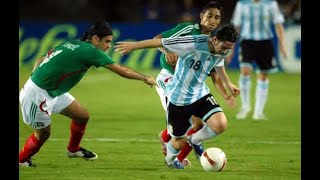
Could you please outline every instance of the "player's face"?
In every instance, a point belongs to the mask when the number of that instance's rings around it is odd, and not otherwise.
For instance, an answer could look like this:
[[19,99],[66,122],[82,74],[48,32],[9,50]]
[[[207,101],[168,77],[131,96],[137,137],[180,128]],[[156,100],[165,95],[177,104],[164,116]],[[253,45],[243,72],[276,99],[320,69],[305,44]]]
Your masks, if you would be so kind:
[[234,46],[235,43],[234,42],[226,41],[220,41],[215,37],[213,37],[212,40],[212,47],[211,52],[215,54],[226,55],[229,53]]
[[96,37],[98,38],[93,38],[93,45],[97,48],[103,51],[107,51],[111,46],[111,44],[113,37],[111,34],[110,36],[107,36],[102,38]]
[[210,32],[217,28],[221,21],[221,11],[216,8],[211,8],[205,11],[206,12],[201,12],[200,16],[201,22],[200,20],[200,24],[204,27]]

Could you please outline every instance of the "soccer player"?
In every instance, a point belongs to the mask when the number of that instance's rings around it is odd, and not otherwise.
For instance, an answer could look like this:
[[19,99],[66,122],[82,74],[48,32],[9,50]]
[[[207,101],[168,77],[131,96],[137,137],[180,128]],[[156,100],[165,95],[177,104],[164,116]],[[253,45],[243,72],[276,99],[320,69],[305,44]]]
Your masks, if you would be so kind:
[[[201,155],[203,150],[198,147],[201,142],[217,136],[225,130],[227,126],[227,119],[221,108],[207,87],[205,81],[210,72],[214,68],[222,80],[229,92],[229,96],[236,96],[240,93],[238,88],[229,80],[224,67],[224,58],[233,47],[239,36],[235,28],[231,25],[226,25],[219,29],[214,36],[202,35],[194,35],[179,37],[156,39],[152,39],[135,42],[117,42],[115,51],[123,55],[137,49],[163,47],[168,50],[174,52],[179,56],[174,74],[171,80],[167,86],[165,94],[169,102],[167,106],[167,115],[168,123],[167,128],[172,138],[167,144],[167,152],[165,160],[167,166],[179,169],[184,169],[184,166],[176,158],[182,148],[190,142],[197,154]],[[190,126],[189,118],[193,115],[202,119],[205,123],[201,129],[187,138],[186,133]]]
[[[200,23],[190,22],[186,22],[178,24],[177,26],[171,29],[161,33],[153,37],[157,39],[172,37],[176,37],[190,35],[194,35],[203,34],[210,35],[219,25],[221,21],[223,13],[223,8],[220,3],[215,1],[211,1],[203,7],[200,16]],[[167,103],[167,99],[164,94],[166,86],[172,79],[173,74],[175,69],[176,62],[178,58],[177,54],[173,52],[168,51],[163,48],[158,48],[162,53],[160,57],[160,64],[162,68],[156,79],[158,86],[156,89],[161,101],[161,103],[166,113],[167,109],[166,105]],[[229,104],[233,104],[233,96],[228,96],[224,85],[219,77],[214,70],[210,74],[212,80],[215,86],[227,102]],[[191,165],[191,162],[186,158],[192,148],[188,143],[182,150],[180,154],[176,158],[181,161],[183,165]],[[160,132],[160,136],[161,146],[162,151],[166,156],[166,144],[171,138],[171,137],[166,128],[164,130]],[[190,135],[202,128],[204,123],[198,118],[192,115],[193,128],[188,131],[187,135]]]
[[89,113],[81,105],[68,91],[76,85],[82,78],[91,66],[100,67],[104,67],[125,78],[139,80],[149,85],[156,85],[155,80],[151,77],[139,73],[129,68],[116,63],[104,52],[110,48],[113,37],[112,29],[108,23],[104,21],[98,21],[82,36],[81,40],[74,40],[65,42],[55,48],[36,61],[31,77],[27,81],[21,89],[19,98],[21,105],[23,119],[26,124],[34,128],[34,132],[27,139],[22,150],[19,152],[19,166],[34,166],[30,158],[37,153],[49,137],[51,130],[51,113],[58,113],[68,117],[71,119],[70,129],[71,133],[69,143],[67,147],[67,157],[80,157],[90,161],[99,158],[96,154],[80,146],[81,140],[85,132],[87,123],[89,119]]
[[241,50],[242,57],[240,61],[240,71],[239,86],[241,91],[240,95],[242,104],[239,112],[236,117],[239,119],[245,119],[251,110],[251,102],[250,98],[251,84],[251,77],[250,77],[253,67],[252,65],[254,61],[258,68],[257,82],[256,86],[254,112],[252,118],[255,120],[263,120],[267,119],[264,113],[264,108],[267,101],[269,85],[268,74],[277,71],[276,63],[274,60],[273,34],[271,25],[274,24],[276,33],[278,37],[280,51],[286,59],[287,54],[284,42],[284,30],[283,26],[284,18],[279,9],[278,3],[274,0],[242,0],[237,2],[231,22],[239,29],[242,37]]

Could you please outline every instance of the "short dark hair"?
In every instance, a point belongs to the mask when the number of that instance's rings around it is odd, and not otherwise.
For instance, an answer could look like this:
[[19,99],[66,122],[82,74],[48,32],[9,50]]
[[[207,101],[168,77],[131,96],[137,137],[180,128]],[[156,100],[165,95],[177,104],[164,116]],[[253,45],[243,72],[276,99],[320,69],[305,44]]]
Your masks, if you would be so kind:
[[226,41],[235,42],[239,40],[240,36],[238,32],[234,26],[230,24],[227,24],[218,29],[215,35],[219,41]]
[[223,15],[223,8],[222,4],[218,1],[210,1],[210,2],[203,6],[202,11],[200,12],[204,13],[209,9],[214,8],[218,9],[220,12],[222,17]]
[[82,41],[86,41],[84,40],[90,39],[95,35],[96,35],[100,38],[107,37],[105,36],[113,35],[111,26],[110,25],[107,21],[102,20],[98,20],[91,28],[84,33],[80,39]]

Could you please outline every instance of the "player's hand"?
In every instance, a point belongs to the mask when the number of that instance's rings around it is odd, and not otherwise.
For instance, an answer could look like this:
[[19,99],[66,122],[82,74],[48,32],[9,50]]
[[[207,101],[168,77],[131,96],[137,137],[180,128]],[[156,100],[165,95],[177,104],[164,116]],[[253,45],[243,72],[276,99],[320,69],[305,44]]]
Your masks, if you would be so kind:
[[156,81],[153,77],[147,76],[146,78],[145,76],[144,82],[152,87],[153,85],[157,86]]
[[120,42],[116,42],[116,45],[114,46],[115,50],[115,52],[119,52],[121,56],[122,56],[129,53],[130,52],[134,50],[135,50],[134,47],[134,42],[127,42],[124,41]]
[[279,46],[280,50],[280,51],[285,59],[287,59],[288,56],[287,53],[285,46],[280,44],[280,48]]
[[236,97],[240,94],[240,89],[236,86],[230,82],[228,85],[230,91],[233,96]]
[[236,100],[234,96],[232,95],[228,95],[230,96],[224,97],[224,98],[226,102],[229,107],[234,108],[236,107]]
[[172,52],[167,52],[165,55],[166,60],[168,63],[169,64],[172,66],[174,66],[176,63],[178,59],[178,55]]

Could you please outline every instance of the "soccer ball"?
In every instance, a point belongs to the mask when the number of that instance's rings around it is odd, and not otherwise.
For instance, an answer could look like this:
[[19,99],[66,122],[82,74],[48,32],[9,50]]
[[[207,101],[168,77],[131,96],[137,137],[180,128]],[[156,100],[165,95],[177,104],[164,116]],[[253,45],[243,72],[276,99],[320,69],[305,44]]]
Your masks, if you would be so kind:
[[216,147],[212,147],[207,149],[202,153],[202,154],[200,158],[200,162],[204,170],[207,171],[217,172],[221,171],[225,168],[227,161],[226,155],[222,149]]

